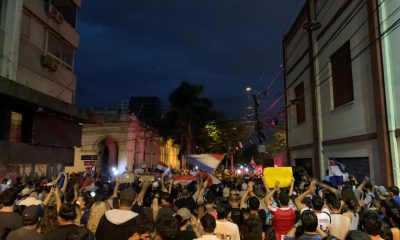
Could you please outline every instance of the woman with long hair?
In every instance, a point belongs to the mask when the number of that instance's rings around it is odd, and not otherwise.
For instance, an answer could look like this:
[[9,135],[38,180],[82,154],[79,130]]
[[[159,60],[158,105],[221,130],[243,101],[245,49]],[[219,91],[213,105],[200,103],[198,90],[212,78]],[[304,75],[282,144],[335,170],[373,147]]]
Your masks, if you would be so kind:
[[100,220],[107,210],[111,209],[110,208],[108,204],[100,201],[98,201],[93,204],[90,210],[90,214],[89,219],[87,223],[87,228],[93,233],[97,232],[96,231]]
[[345,202],[345,203],[347,207],[347,211],[342,214],[346,216],[350,219],[350,230],[358,230],[359,220],[360,218],[359,213],[360,209],[355,200],[351,199],[347,199]]
[[40,229],[40,233],[44,235],[54,231],[55,230],[59,227],[59,224],[57,220],[58,215],[57,211],[57,207],[55,206],[49,205],[51,206],[46,206],[44,210],[44,215],[42,219],[41,218]]

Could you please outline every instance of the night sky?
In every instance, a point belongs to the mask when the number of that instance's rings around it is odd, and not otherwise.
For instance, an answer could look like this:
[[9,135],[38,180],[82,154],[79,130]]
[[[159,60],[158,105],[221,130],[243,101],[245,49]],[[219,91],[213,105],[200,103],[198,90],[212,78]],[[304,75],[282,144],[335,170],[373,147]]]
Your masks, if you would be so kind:
[[[113,0],[84,0],[78,15],[78,30],[80,34],[80,43],[75,62],[75,71],[78,77],[77,102],[82,107],[119,105],[120,100],[127,99],[131,96],[157,96],[161,98],[164,110],[168,110],[168,95],[183,81],[204,85],[204,96],[210,98],[218,109],[229,115],[238,116],[243,115],[246,108],[252,103],[244,89],[249,85],[259,92],[267,87],[282,63],[281,43],[283,36],[288,30],[304,3],[304,0],[159,0]],[[267,96],[262,100],[264,110],[283,92],[283,83],[280,77],[270,89]]]

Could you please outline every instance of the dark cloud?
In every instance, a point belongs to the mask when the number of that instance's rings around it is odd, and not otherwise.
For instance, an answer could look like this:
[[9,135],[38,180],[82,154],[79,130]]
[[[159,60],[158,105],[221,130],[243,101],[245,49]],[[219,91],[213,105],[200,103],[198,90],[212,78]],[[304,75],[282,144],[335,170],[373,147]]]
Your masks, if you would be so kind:
[[[294,16],[290,16],[295,5],[295,16],[303,4],[305,0],[248,0],[166,0],[84,0],[78,16],[78,29],[80,33],[80,45],[76,58],[76,71],[78,78],[77,100],[83,106],[95,106],[117,103],[122,99],[126,99],[132,96],[155,95],[166,101],[171,91],[183,81],[205,85],[205,95],[213,100],[216,106],[228,113],[240,112],[249,103],[243,88],[249,85],[260,90],[266,86],[281,63],[281,44],[283,29],[290,17],[293,22]],[[283,91],[282,82],[274,84],[274,91]]]

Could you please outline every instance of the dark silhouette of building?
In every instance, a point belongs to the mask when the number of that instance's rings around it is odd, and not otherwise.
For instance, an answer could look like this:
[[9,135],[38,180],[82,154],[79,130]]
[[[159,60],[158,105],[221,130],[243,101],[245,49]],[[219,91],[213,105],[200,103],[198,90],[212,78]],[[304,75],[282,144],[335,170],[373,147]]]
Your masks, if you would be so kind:
[[153,126],[157,126],[161,120],[161,100],[157,97],[131,97],[129,103],[129,113],[134,113],[139,120],[149,125]]

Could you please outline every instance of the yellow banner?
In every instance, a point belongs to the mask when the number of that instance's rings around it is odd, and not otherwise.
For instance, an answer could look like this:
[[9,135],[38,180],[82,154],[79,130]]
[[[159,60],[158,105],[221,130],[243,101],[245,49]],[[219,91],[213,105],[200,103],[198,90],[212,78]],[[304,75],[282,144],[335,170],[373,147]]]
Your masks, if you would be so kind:
[[274,188],[277,181],[279,181],[281,187],[290,187],[292,179],[293,174],[292,171],[292,167],[266,167],[268,168],[264,168],[263,175],[265,181],[266,181],[268,188]]

